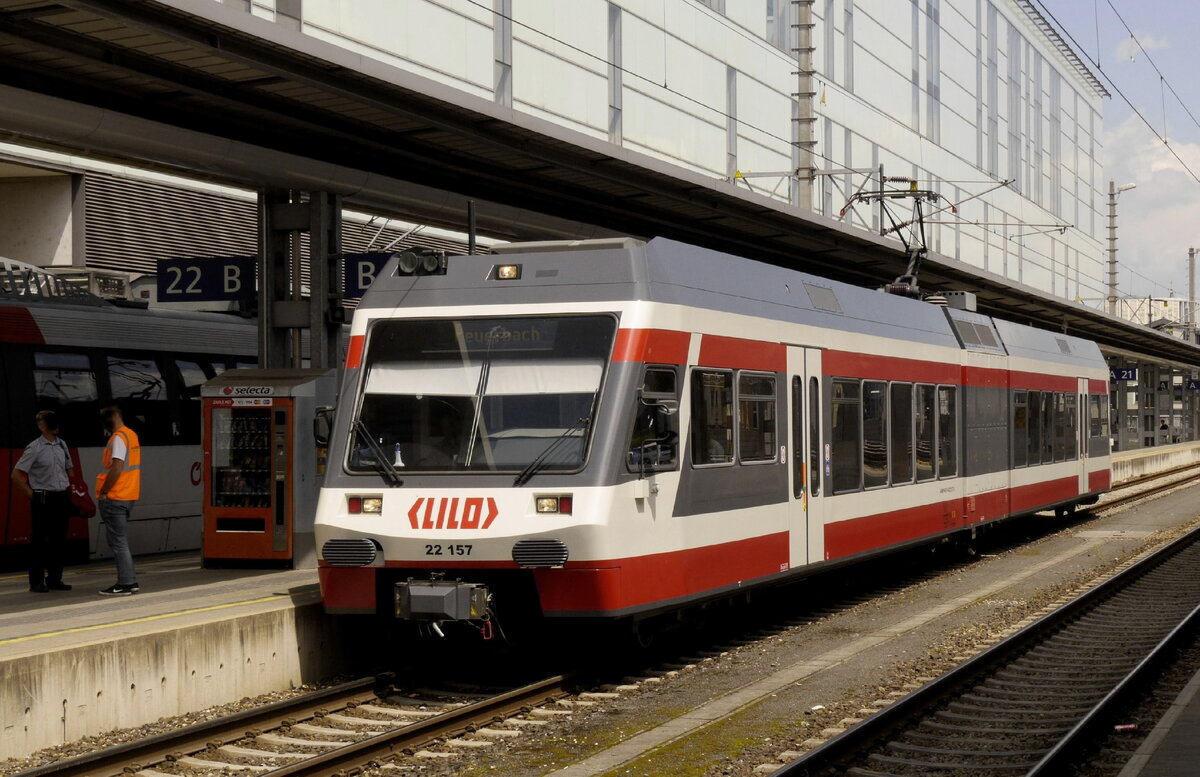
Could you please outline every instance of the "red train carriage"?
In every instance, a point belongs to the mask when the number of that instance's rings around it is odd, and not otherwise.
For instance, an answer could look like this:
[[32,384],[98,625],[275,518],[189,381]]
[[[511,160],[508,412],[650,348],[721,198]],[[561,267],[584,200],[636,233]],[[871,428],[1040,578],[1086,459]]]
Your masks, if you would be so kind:
[[512,246],[493,256],[451,257],[425,274],[386,270],[355,314],[349,356],[316,524],[323,594],[330,613],[377,613],[418,621],[485,621],[520,609],[550,618],[642,618],[852,560],[986,526],[1011,516],[1094,501],[1110,484],[1106,366],[1095,343],[997,320],[978,313],[895,297],[662,239]]
[[[8,476],[26,444],[38,435],[33,419],[37,410],[56,410],[63,435],[90,484],[98,472],[104,440],[98,414],[101,401],[114,397],[125,407],[125,419],[140,435],[146,472],[142,480],[142,495],[129,526],[130,546],[136,554],[200,547],[200,384],[228,367],[253,366],[257,357],[254,323],[221,314],[179,313],[118,307],[86,295],[44,300],[26,299],[10,290],[0,300],[0,472],[0,564],[10,568],[21,564],[30,529],[29,504],[13,490]],[[96,516],[90,522],[73,518],[69,534],[77,559],[109,555]]]

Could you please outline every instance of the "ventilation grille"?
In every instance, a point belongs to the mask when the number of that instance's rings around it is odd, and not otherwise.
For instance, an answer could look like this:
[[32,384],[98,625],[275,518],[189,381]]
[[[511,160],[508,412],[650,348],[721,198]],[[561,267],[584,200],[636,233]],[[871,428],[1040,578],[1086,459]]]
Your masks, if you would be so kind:
[[1071,350],[1069,342],[1064,339],[1060,338],[1056,338],[1056,341],[1061,352],[1065,354],[1070,354]]
[[803,283],[812,304],[816,309],[835,313],[842,313],[842,309],[839,301],[835,293],[832,288],[819,286],[806,282]]
[[513,560],[521,567],[559,567],[564,565],[568,558],[568,548],[562,541],[555,539],[527,539],[520,541],[513,546],[512,555]]
[[322,558],[333,566],[369,566],[375,561],[377,549],[373,541],[359,537],[358,539],[332,539],[325,542],[322,547]]
[[[156,274],[158,258],[197,258],[219,256],[252,256],[258,253],[257,222],[257,203],[254,195],[201,191],[167,184],[93,174],[85,177],[86,228],[85,243],[86,266],[93,268]],[[443,249],[452,254],[466,254],[467,244],[441,235],[427,235],[419,228],[410,232],[404,225],[382,220],[364,224],[353,217],[343,220],[342,251],[348,253],[383,250],[398,251],[413,246]],[[302,283],[308,283],[308,259],[302,265]],[[307,257],[307,232],[301,239]],[[477,253],[489,253],[487,247],[477,247]]]

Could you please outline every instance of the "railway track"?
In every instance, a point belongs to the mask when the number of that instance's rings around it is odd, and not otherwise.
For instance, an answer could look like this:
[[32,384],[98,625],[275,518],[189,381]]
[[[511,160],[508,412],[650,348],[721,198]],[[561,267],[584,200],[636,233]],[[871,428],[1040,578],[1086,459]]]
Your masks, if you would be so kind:
[[367,678],[215,720],[20,773],[14,777],[199,777],[232,773],[278,777],[321,777],[346,772],[398,754],[412,755],[421,747],[437,739],[465,749],[486,747],[490,740],[518,735],[524,726],[536,727],[563,710],[539,708],[567,696],[568,679],[560,675],[526,685],[493,693],[479,693],[459,689],[406,691],[388,685],[387,678]]
[[1195,638],[1200,610],[1200,530],[1195,530],[1142,560],[1007,639],[777,771],[784,776],[913,777],[927,775],[1019,774],[1036,777],[1065,774],[1101,732],[1109,730],[1117,711],[1155,676],[1176,649]]
[[[1194,481],[1200,476],[1200,463],[1186,465],[1168,470],[1138,477],[1117,485],[1112,492],[1120,495],[1086,509],[1093,512],[1110,510],[1172,489]],[[1121,493],[1148,484],[1154,484],[1149,488],[1128,493]]]

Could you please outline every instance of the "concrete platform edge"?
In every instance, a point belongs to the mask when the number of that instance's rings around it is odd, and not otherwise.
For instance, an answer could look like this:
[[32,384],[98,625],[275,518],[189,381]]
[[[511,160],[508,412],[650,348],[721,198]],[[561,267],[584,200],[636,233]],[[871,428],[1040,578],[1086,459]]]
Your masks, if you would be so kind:
[[349,654],[336,618],[326,618],[319,603],[283,601],[242,613],[223,612],[220,617],[177,623],[162,629],[28,653],[0,663],[0,758],[24,757],[39,749],[118,728],[132,727],[253,696],[326,679],[349,669],[341,664]]

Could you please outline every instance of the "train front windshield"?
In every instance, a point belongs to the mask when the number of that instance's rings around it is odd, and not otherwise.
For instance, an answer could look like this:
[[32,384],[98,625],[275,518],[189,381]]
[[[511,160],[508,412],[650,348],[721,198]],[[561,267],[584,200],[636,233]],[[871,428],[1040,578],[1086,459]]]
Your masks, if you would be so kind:
[[535,466],[537,470],[574,471],[583,466],[600,388],[616,330],[616,318],[605,315],[487,319],[382,320],[371,328],[363,367],[362,398],[351,431],[347,468],[355,472],[450,472],[477,471],[522,473]]

